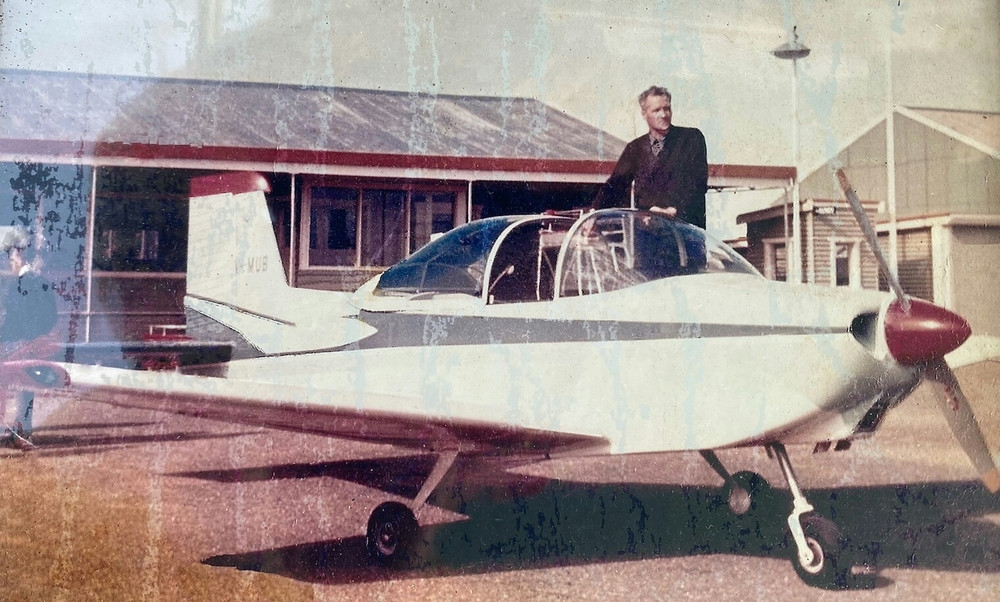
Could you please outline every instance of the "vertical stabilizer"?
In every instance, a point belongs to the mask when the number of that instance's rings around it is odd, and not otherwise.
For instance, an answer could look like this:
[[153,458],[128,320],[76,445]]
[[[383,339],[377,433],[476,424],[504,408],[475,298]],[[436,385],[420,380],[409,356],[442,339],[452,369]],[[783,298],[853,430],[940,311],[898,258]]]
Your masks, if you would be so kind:
[[261,174],[233,173],[192,179],[189,222],[187,295],[278,318],[281,308],[272,306],[271,300],[280,299],[287,284],[264,194],[270,187]]
[[264,193],[270,190],[267,180],[261,174],[237,172],[192,179],[189,222],[187,288],[185,307],[199,315],[193,320],[189,311],[188,328],[196,328],[195,337],[210,331],[201,318],[222,326],[262,354],[294,353],[335,348],[351,343],[372,333],[373,329],[355,318],[356,312],[345,293],[295,288],[288,286]]

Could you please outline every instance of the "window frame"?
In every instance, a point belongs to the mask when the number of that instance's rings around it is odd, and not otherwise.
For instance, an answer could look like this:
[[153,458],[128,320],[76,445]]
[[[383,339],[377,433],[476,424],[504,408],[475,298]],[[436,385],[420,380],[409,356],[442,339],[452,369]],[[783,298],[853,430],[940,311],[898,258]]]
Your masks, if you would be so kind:
[[[829,240],[829,284],[833,287],[844,287],[854,289],[862,289],[861,250],[862,240],[857,238],[840,238],[836,237]],[[838,249],[847,247],[848,275],[848,284],[839,286],[837,279],[837,257]]]
[[[464,184],[441,182],[423,182],[377,179],[373,180],[363,179],[320,176],[303,178],[298,220],[299,232],[296,246],[299,270],[317,272],[391,267],[389,265],[365,265],[363,254],[369,233],[365,221],[365,200],[368,193],[404,192],[403,211],[400,217],[403,227],[403,258],[408,257],[426,243],[413,244],[414,231],[412,217],[415,193],[425,193],[430,197],[436,194],[447,193],[452,194],[452,228],[468,223],[465,208],[467,190]],[[336,188],[353,189],[357,194],[355,205],[355,245],[353,262],[349,265],[324,265],[310,262],[310,239],[312,235],[311,218],[313,203],[313,192],[314,188]],[[433,210],[430,214],[433,220]]]
[[[776,281],[788,281],[790,272],[788,258],[788,246],[785,238],[767,238],[762,239],[763,249],[763,273],[766,279]],[[779,249],[783,249],[785,252],[784,262],[785,278],[781,280],[777,279],[778,271],[778,258],[777,253]]]

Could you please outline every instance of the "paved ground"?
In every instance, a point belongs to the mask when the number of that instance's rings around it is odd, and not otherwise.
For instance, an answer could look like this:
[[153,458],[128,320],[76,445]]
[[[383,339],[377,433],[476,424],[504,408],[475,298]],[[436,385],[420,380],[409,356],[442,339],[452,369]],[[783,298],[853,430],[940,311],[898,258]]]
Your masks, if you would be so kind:
[[[0,451],[0,599],[212,599],[253,600],[432,599],[436,600],[553,599],[906,599],[989,600],[1000,598],[1000,497],[989,495],[979,484],[926,391],[921,390],[891,414],[879,434],[845,452],[811,455],[808,448],[789,449],[799,478],[817,509],[834,519],[858,548],[859,563],[847,593],[807,589],[798,579],[783,551],[750,536],[720,503],[718,479],[696,454],[562,460],[524,467],[512,473],[479,474],[441,496],[422,513],[423,568],[388,573],[366,566],[362,537],[368,514],[379,502],[412,494],[429,467],[428,458],[407,450],[113,407],[86,401],[47,401],[34,452]],[[996,451],[1000,447],[1000,364],[985,364],[958,372]],[[719,453],[730,469],[755,468],[778,487],[785,488],[776,465],[759,449]]]

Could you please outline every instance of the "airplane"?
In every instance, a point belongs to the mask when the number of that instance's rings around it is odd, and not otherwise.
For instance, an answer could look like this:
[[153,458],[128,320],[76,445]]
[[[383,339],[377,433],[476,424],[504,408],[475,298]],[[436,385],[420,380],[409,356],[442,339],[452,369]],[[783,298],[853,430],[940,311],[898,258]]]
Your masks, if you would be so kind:
[[435,464],[412,501],[380,503],[367,518],[366,547],[375,564],[405,566],[415,548],[421,510],[460,460],[516,464],[577,455],[699,453],[724,481],[724,498],[735,515],[785,513],[767,502],[772,488],[758,473],[728,471],[716,450],[761,445],[776,460],[793,499],[785,519],[793,568],[808,585],[844,588],[852,567],[850,544],[831,520],[816,513],[796,479],[786,445],[808,444],[816,451],[839,450],[877,431],[886,414],[924,381],[933,383],[953,432],[991,492],[1000,491],[1000,473],[951,368],[1000,355],[998,338],[972,336],[967,321],[951,311],[903,294],[769,281],[733,250],[701,229],[660,214],[631,209],[607,209],[586,213],[490,217],[465,224],[442,235],[351,293],[289,287],[266,202],[269,181],[258,173],[232,172],[192,179],[186,298],[186,335],[214,350],[201,362],[188,341],[179,342],[166,371],[67,362],[59,365],[75,395],[115,404],[402,446],[435,454]]

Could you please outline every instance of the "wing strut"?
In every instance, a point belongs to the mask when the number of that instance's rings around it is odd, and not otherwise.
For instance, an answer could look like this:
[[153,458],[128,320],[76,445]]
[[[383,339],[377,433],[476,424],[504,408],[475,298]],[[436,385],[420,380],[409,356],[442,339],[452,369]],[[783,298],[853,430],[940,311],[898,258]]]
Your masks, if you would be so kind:
[[413,512],[417,514],[431,494],[438,486],[453,465],[458,455],[458,450],[445,450],[439,454],[435,464],[420,490],[411,502],[408,504]]

